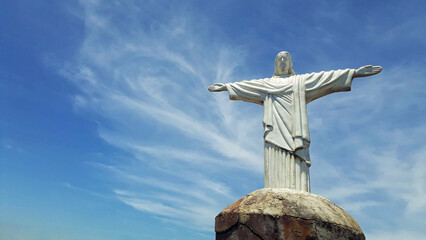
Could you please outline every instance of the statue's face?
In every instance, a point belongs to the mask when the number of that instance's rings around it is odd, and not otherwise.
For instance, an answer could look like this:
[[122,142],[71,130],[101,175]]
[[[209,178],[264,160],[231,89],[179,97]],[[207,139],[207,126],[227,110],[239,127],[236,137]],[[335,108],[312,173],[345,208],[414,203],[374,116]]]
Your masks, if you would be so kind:
[[290,59],[285,55],[279,55],[277,61],[278,73],[281,74],[287,74],[289,73],[290,63]]

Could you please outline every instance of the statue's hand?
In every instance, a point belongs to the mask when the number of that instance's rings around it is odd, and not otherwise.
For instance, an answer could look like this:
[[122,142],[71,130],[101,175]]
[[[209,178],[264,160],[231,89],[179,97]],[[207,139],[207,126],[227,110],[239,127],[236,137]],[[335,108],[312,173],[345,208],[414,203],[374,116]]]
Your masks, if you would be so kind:
[[208,90],[212,92],[216,92],[225,91],[227,90],[225,84],[219,83],[215,83],[217,84],[214,84],[208,87]]
[[367,66],[360,67],[360,68],[356,70],[354,77],[365,77],[377,74],[381,72],[383,67],[379,66],[365,65]]

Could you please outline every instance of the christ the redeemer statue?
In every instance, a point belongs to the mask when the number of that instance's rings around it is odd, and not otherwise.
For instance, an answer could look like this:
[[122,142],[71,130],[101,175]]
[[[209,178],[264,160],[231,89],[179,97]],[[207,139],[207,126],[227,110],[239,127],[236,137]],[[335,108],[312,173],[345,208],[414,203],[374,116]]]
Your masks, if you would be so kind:
[[309,168],[311,164],[309,152],[310,139],[306,106],[311,101],[334,92],[345,91],[350,91],[353,78],[370,76],[381,72],[382,67],[369,65],[356,69],[350,69],[295,75],[290,54],[286,50],[277,54],[275,61],[275,72],[271,78],[260,79],[223,84],[218,82],[208,88],[211,92],[228,91],[231,100],[241,100],[259,104],[264,106],[264,115],[263,119],[264,131],[264,188],[290,188],[310,192],[310,183]]

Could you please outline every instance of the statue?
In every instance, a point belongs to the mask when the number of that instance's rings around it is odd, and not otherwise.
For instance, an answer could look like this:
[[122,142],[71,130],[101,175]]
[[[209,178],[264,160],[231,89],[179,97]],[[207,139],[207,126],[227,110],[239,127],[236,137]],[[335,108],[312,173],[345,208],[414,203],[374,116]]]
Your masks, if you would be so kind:
[[212,92],[228,91],[231,100],[241,100],[258,104],[265,106],[263,119],[264,133],[264,188],[287,188],[310,192],[310,185],[309,168],[311,164],[309,153],[310,140],[307,116],[306,104],[316,99],[334,92],[345,91],[350,91],[353,78],[371,76],[381,72],[382,67],[369,65],[356,69],[348,69],[298,75],[294,73],[291,57],[288,52],[282,51],[275,57],[275,72],[271,78],[258,79],[224,84],[218,82],[207,89]]

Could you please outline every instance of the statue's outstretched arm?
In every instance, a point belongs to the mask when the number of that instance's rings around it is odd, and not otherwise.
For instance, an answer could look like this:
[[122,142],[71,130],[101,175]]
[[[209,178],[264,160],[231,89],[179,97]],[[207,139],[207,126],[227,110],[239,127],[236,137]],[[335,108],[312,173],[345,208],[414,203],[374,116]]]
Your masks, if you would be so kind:
[[383,67],[379,66],[366,65],[366,66],[361,67],[355,71],[354,78],[361,77],[365,77],[377,74],[381,72]]
[[214,92],[227,91],[227,89],[225,85],[226,84],[220,83],[216,83],[208,87],[208,89],[210,92]]

